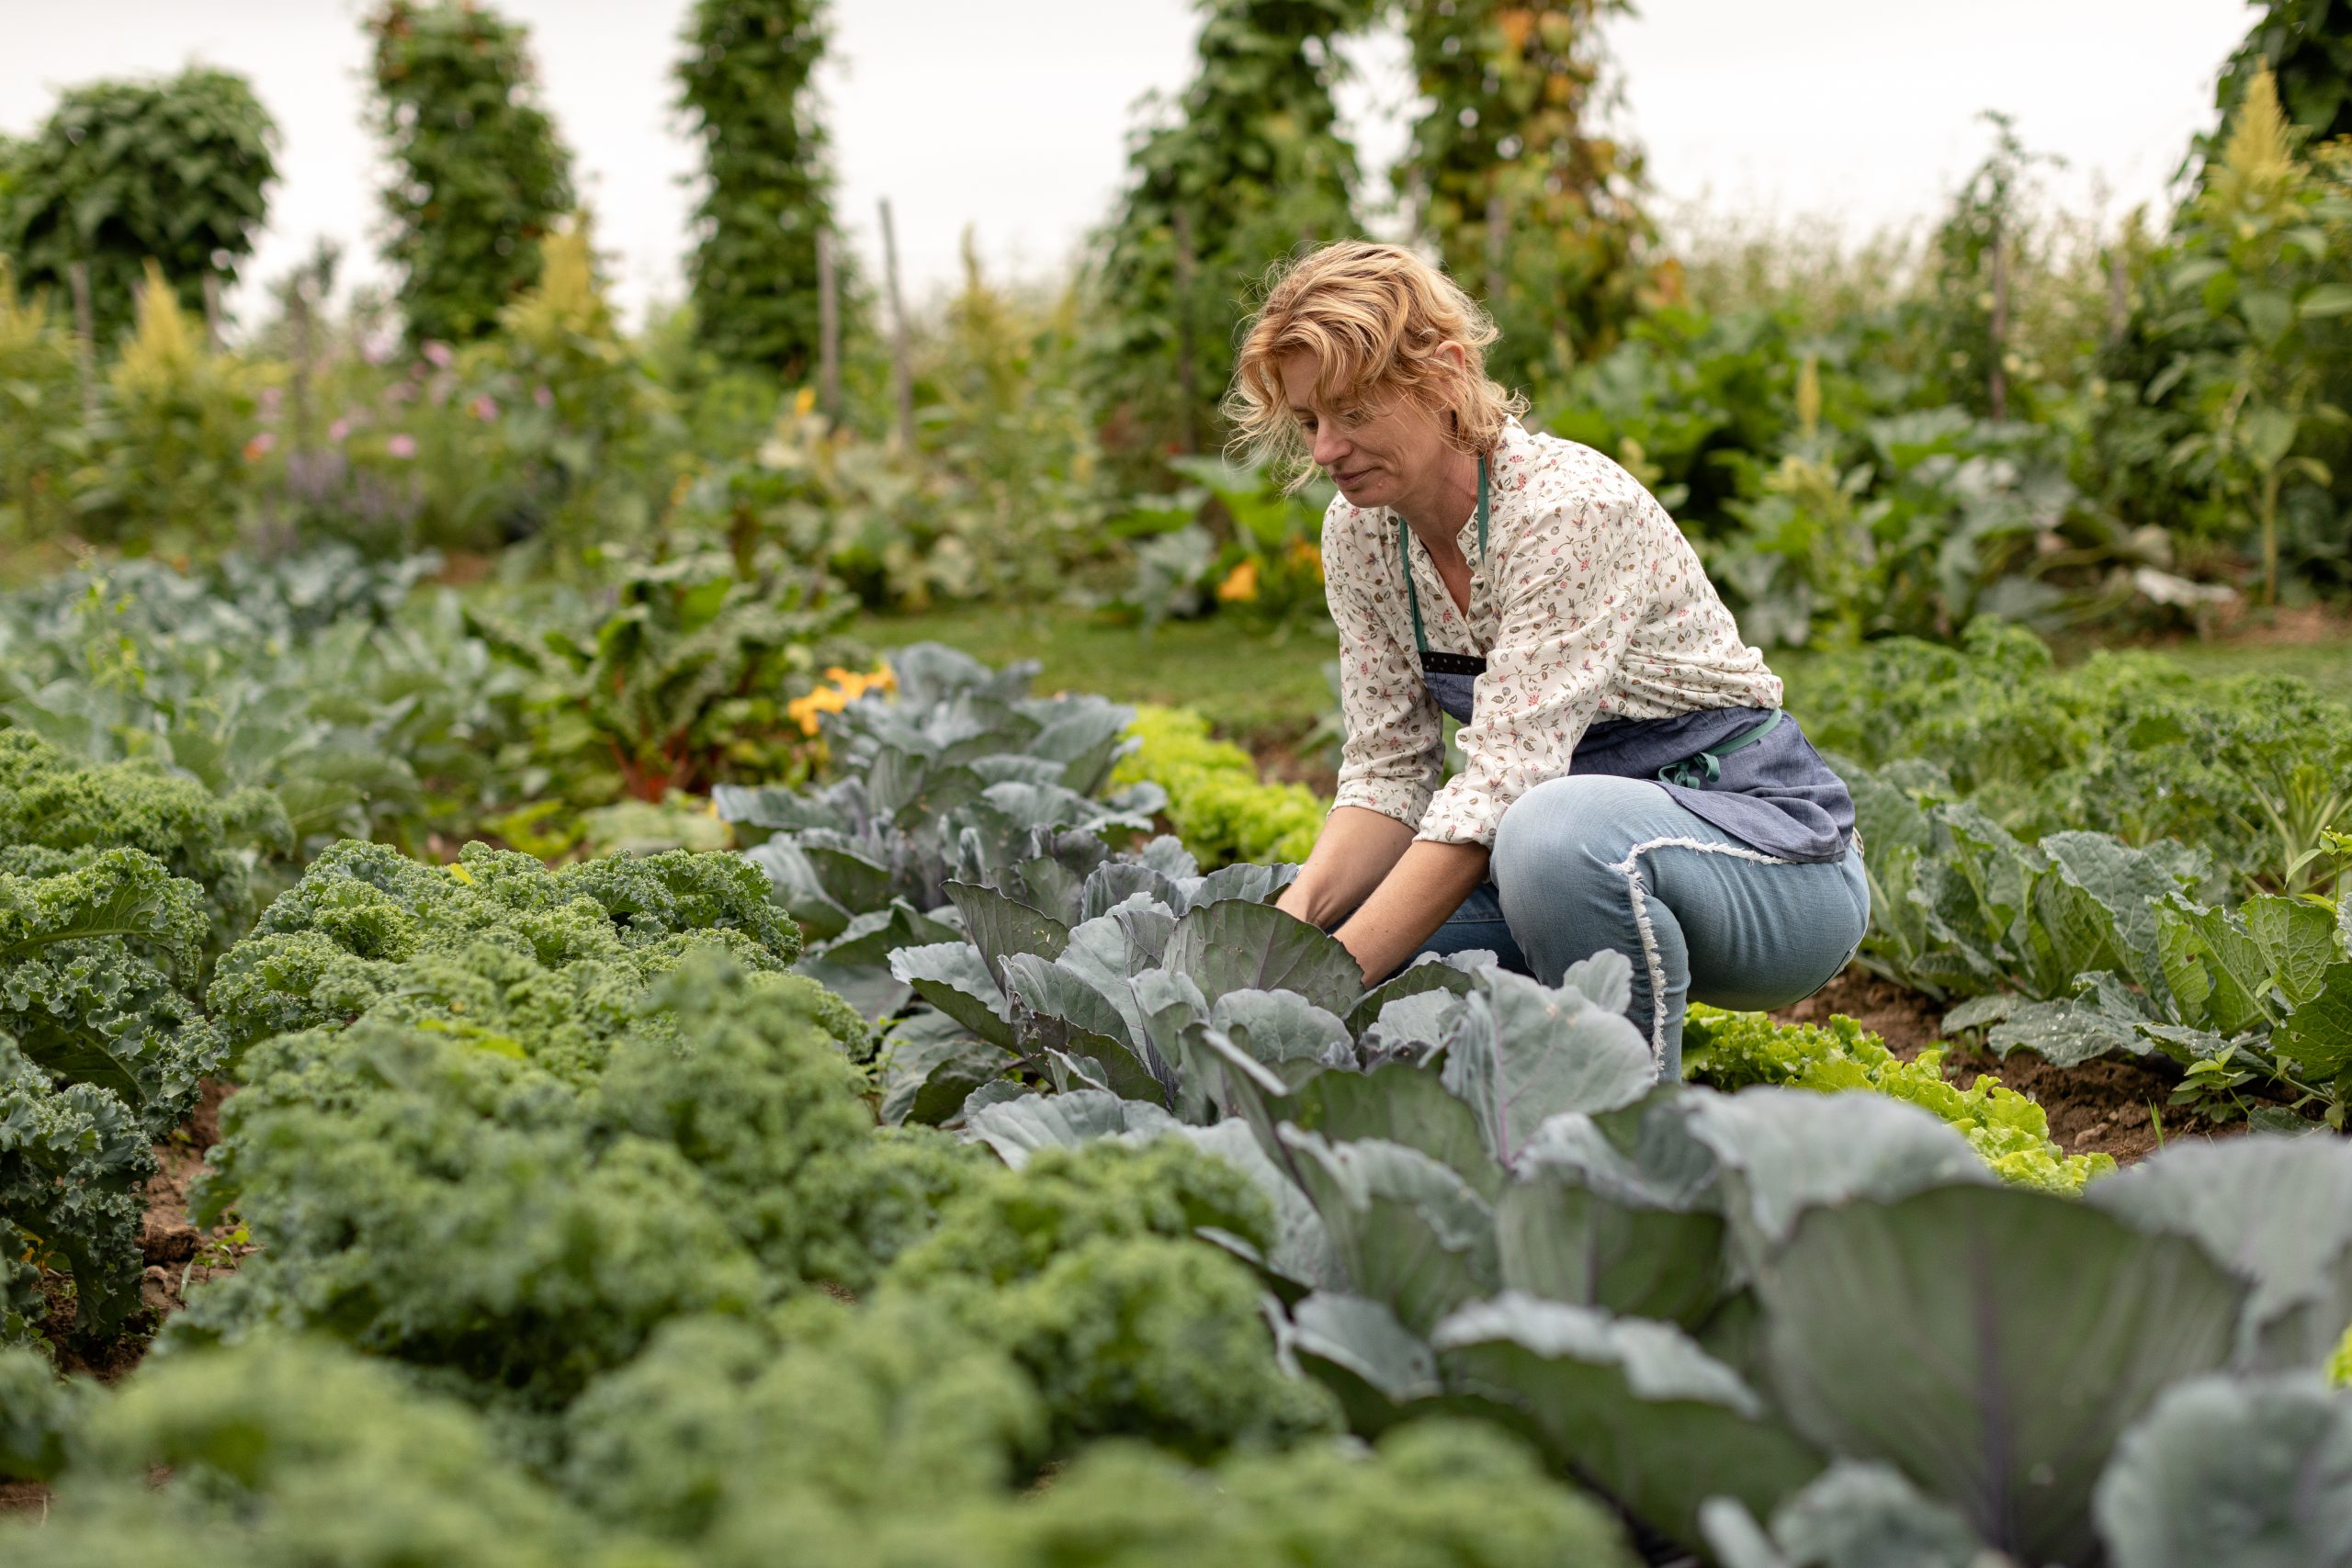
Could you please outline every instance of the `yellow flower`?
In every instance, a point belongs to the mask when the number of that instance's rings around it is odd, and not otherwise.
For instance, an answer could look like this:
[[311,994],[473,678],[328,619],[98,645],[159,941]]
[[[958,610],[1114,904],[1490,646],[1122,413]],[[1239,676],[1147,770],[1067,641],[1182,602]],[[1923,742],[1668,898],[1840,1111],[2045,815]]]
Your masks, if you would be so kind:
[[816,402],[816,393],[813,388],[804,387],[795,395],[794,409],[797,416],[805,418],[813,412]]
[[1258,569],[1256,559],[1246,558],[1234,568],[1217,587],[1216,596],[1221,602],[1253,601],[1258,595]]
[[798,724],[806,735],[815,736],[819,731],[820,713],[842,711],[849,703],[874,690],[896,692],[895,677],[886,665],[868,674],[832,665],[823,672],[828,684],[820,686],[805,696],[786,703],[786,717]]
[[1288,551],[1288,558],[1292,566],[1311,571],[1317,581],[1324,581],[1324,567],[1318,546],[1313,541],[1301,537],[1293,539]]

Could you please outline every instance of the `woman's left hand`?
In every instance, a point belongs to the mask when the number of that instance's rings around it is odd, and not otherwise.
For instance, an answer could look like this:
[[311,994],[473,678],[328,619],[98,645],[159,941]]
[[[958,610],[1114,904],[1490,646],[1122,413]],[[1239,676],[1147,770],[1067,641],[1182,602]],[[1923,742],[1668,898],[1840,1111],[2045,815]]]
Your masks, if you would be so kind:
[[1359,963],[1367,989],[1399,969],[1485,879],[1491,852],[1483,845],[1416,840],[1357,911],[1334,935]]

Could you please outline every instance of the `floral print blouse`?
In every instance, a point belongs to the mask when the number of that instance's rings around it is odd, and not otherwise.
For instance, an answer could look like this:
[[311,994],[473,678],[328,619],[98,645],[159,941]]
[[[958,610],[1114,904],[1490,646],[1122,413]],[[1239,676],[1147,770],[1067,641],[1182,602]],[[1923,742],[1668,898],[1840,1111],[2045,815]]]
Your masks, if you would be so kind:
[[1466,616],[1461,613],[1419,540],[1408,546],[1429,649],[1485,658],[1487,668],[1476,681],[1474,720],[1457,732],[1465,767],[1440,788],[1443,760],[1440,708],[1422,682],[1399,558],[1396,513],[1334,500],[1324,519],[1322,540],[1329,604],[1340,635],[1341,705],[1346,733],[1335,806],[1365,807],[1415,828],[1417,840],[1492,845],[1504,809],[1534,784],[1568,773],[1571,754],[1595,718],[1658,718],[1709,708],[1780,706],[1783,689],[1758,649],[1746,645],[1682,532],[1645,488],[1616,462],[1577,443],[1528,432],[1513,419],[1490,457],[1488,558],[1478,560],[1476,519],[1464,519],[1456,543],[1473,568]]

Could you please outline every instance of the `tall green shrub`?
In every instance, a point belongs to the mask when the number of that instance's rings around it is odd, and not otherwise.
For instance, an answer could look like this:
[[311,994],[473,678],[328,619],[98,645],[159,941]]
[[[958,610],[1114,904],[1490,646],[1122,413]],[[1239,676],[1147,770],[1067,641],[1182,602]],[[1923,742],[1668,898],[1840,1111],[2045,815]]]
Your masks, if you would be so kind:
[[1655,234],[1638,199],[1643,164],[1637,150],[1611,137],[1594,123],[1610,100],[1598,26],[1607,17],[1632,9],[1628,0],[1453,0],[1449,4],[1405,6],[1405,26],[1425,107],[1396,177],[1418,206],[1419,226],[1456,280],[1483,299],[1503,333],[1489,364],[1502,380],[1518,385],[1561,377],[1576,363],[1607,352],[1642,306],[1652,271],[1642,254]]
[[377,124],[399,172],[382,194],[389,227],[386,254],[402,274],[401,298],[412,339],[466,342],[491,333],[502,309],[537,279],[540,262],[538,243],[574,204],[570,154],[537,96],[526,28],[469,0],[392,0],[368,17]]
[[275,123],[243,78],[220,70],[192,68],[164,81],[104,81],[68,90],[33,138],[0,151],[0,251],[14,256],[18,285],[28,290],[49,289],[62,309],[74,263],[89,264],[96,335],[106,343],[131,321],[135,290],[149,258],[157,262],[185,305],[199,309],[207,274],[232,284],[266,217],[267,186],[275,180]]
[[1174,106],[1182,118],[1141,134],[1130,153],[1131,184],[1101,236],[1090,286],[1102,306],[1091,352],[1091,379],[1126,447],[1155,453],[1197,449],[1216,439],[1216,405],[1230,377],[1236,322],[1266,269],[1301,247],[1351,236],[1358,227],[1351,193],[1358,174],[1353,149],[1337,129],[1332,94],[1345,69],[1332,43],[1368,18],[1368,0],[1204,0],[1196,75]]
[[676,67],[680,107],[691,118],[702,148],[706,189],[696,213],[696,245],[687,265],[700,343],[731,364],[771,367],[791,379],[801,378],[818,358],[818,235],[836,228],[831,205],[833,177],[811,75],[824,53],[829,38],[823,0],[697,0],[684,35],[685,52]]

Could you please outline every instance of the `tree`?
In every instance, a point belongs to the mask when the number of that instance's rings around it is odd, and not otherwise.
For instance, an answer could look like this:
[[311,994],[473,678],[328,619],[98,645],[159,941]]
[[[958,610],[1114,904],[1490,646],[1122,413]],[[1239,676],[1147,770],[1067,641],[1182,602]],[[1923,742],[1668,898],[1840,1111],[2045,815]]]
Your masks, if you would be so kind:
[[1369,17],[1369,0],[1204,0],[1195,75],[1178,101],[1181,118],[1146,131],[1132,144],[1130,186],[1102,234],[1089,284],[1102,324],[1090,346],[1091,379],[1128,446],[1157,452],[1201,449],[1213,435],[1216,407],[1231,376],[1234,327],[1268,267],[1300,248],[1352,235],[1358,228],[1351,193],[1358,174],[1352,146],[1339,133],[1332,93],[1345,72],[1332,44]]
[[385,254],[402,273],[401,301],[412,340],[470,341],[494,330],[501,310],[537,278],[541,240],[574,205],[570,154],[537,96],[526,29],[469,0],[390,0],[366,23],[372,38],[376,120],[399,170],[382,196],[390,230]]
[[1611,101],[1599,31],[1602,18],[1631,10],[1627,0],[1433,0],[1403,7],[1406,31],[1427,109],[1417,123],[1396,182],[1418,200],[1419,228],[1458,282],[1483,299],[1503,333],[1490,357],[1490,370],[1509,385],[1563,376],[1576,362],[1607,352],[1642,304],[1655,276],[1644,254],[1655,233],[1639,203],[1642,166],[1638,151],[1603,133],[1593,122]]
[[15,257],[18,284],[63,299],[74,263],[89,264],[95,326],[101,342],[109,341],[131,320],[134,296],[149,259],[156,262],[185,306],[200,310],[206,276],[232,284],[266,215],[266,189],[275,179],[275,124],[244,79],[228,72],[195,67],[166,80],[100,82],[69,90],[32,139],[0,150],[0,248]]
[[838,231],[831,206],[833,177],[811,77],[829,42],[822,0],[697,0],[684,35],[685,52],[676,67],[680,107],[691,118],[702,148],[706,189],[696,212],[697,242],[688,265],[698,341],[729,363],[772,367],[789,379],[800,378],[817,358],[819,325],[818,235]]

